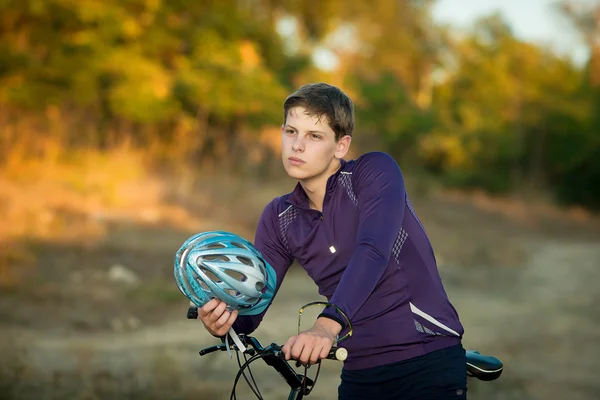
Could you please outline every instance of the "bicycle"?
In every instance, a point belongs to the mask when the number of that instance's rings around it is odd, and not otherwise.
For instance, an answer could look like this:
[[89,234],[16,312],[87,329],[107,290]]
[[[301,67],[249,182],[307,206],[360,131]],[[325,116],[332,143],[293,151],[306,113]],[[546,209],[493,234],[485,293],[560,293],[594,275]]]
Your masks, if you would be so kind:
[[[320,361],[317,365],[318,369],[314,379],[307,377],[307,370],[311,365],[304,366],[304,374],[297,372],[284,357],[281,345],[274,343],[264,347],[256,337],[241,334],[237,336],[246,349],[243,353],[245,361],[242,365],[239,356],[240,351],[235,343],[221,338],[221,343],[216,345],[205,348],[199,351],[200,357],[218,351],[235,351],[239,368],[233,384],[230,400],[236,400],[235,390],[240,377],[243,376],[253,393],[259,400],[263,399],[250,369],[250,364],[260,358],[264,360],[266,364],[275,369],[283,378],[290,387],[289,400],[300,400],[309,395],[317,381],[320,368]],[[498,379],[503,371],[503,363],[494,356],[484,355],[476,350],[466,350],[466,364],[467,376],[484,381],[492,381]],[[349,354],[344,347],[333,347],[325,359],[344,361]],[[197,319],[197,310],[190,308],[188,312],[188,319]],[[245,373],[246,368],[249,373],[252,384]],[[296,367],[300,367],[300,363],[296,360]],[[248,360],[245,355],[251,356]]]

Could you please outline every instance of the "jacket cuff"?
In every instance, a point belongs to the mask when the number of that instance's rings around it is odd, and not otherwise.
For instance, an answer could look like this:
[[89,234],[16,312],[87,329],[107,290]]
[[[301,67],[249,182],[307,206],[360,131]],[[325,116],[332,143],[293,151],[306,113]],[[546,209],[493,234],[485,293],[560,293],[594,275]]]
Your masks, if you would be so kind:
[[342,330],[346,328],[346,326],[343,321],[342,319],[335,315],[326,312],[322,312],[324,313],[319,314],[317,318],[322,317],[328,318],[333,320],[340,324],[342,328]]

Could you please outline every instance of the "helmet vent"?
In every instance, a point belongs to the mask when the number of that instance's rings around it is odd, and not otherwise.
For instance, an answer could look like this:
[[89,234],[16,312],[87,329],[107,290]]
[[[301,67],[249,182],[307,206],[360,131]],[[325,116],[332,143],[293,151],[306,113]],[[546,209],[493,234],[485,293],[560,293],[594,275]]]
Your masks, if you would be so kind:
[[222,255],[221,255],[207,255],[200,257],[203,259],[201,260],[212,261],[218,261],[227,262],[231,260],[226,256]]
[[203,289],[207,291],[210,291],[210,288],[206,285],[205,281],[204,283],[201,279],[196,279],[196,280],[200,285],[202,288]]
[[247,279],[246,275],[243,274],[237,271],[231,270],[225,270],[224,272],[229,276],[241,282],[245,282]]
[[200,267],[200,270],[212,281],[216,283],[220,283],[221,281],[221,279],[209,270],[203,267]]
[[236,258],[242,263],[246,265],[251,266],[253,265],[252,261],[248,258],[247,257],[237,256]]

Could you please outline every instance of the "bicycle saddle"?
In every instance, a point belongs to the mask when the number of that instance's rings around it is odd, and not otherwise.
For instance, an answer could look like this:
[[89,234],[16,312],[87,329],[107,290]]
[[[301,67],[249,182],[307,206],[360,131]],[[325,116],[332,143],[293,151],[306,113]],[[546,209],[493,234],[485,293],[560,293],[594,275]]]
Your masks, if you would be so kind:
[[478,351],[472,350],[467,350],[466,353],[467,371],[467,375],[483,381],[491,381],[497,379],[502,374],[503,368],[502,362],[496,358],[492,356],[481,355]]

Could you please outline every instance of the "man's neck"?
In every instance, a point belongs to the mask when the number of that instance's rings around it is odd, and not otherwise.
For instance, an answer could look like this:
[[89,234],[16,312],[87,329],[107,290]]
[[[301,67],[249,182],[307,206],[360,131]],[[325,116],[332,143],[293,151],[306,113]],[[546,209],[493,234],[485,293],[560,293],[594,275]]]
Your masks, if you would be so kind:
[[309,180],[301,180],[300,183],[309,199],[309,205],[311,209],[314,209],[322,212],[325,194],[327,186],[327,182],[330,176],[336,173],[341,166],[341,162],[336,159],[324,173]]

